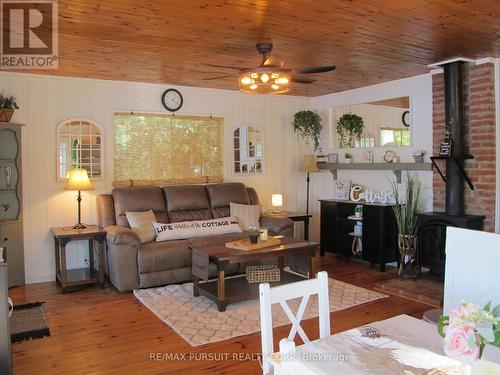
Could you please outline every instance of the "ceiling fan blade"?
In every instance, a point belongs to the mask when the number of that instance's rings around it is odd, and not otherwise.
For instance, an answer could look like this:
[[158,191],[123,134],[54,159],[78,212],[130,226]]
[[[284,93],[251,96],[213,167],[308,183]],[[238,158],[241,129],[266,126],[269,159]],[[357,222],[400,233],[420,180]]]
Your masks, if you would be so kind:
[[325,66],[308,67],[292,69],[295,71],[299,73],[306,74],[323,73],[332,71],[336,69],[336,65],[329,65]]
[[232,69],[242,71],[248,68],[242,67],[230,66],[214,64],[204,63],[202,64],[208,66],[212,67],[228,69]]
[[293,77],[292,75],[291,80],[291,82],[304,84],[308,84],[316,82],[316,80],[310,78],[300,77]]
[[203,78],[202,80],[208,81],[211,80],[216,80],[225,78],[233,76],[239,74],[237,73],[233,73],[231,74],[220,76],[208,78]]

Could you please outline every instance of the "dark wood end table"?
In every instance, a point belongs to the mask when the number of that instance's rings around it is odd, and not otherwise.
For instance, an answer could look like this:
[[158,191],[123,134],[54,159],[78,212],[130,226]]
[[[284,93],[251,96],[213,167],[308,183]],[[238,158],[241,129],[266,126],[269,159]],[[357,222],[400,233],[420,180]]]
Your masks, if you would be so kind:
[[295,212],[287,212],[285,211],[281,214],[273,214],[268,212],[264,215],[271,217],[286,217],[290,219],[295,222],[303,222],[304,224],[304,240],[307,241],[309,240],[309,223],[310,219],[312,216],[312,214]]
[[203,282],[195,275],[192,276],[193,284],[193,296],[203,295],[216,303],[220,312],[224,311],[229,304],[242,301],[258,298],[259,294],[259,283],[248,283],[245,275],[234,276],[226,278],[225,271],[230,263],[234,263],[251,262],[256,260],[271,259],[278,259],[278,265],[280,269],[280,281],[269,283],[273,286],[280,285],[305,280],[307,277],[293,273],[284,271],[284,260],[285,256],[296,255],[302,255],[308,259],[308,277],[313,279],[315,276],[315,271],[313,259],[319,244],[314,242],[296,240],[292,238],[284,238],[281,245],[254,250],[239,250],[227,248],[223,246],[206,246],[200,249],[209,254],[209,261],[215,263],[217,270],[217,279]]
[[[56,280],[60,283],[63,293],[67,292],[69,287],[87,285],[97,284],[101,289],[104,288],[105,277],[104,264],[104,251],[106,232],[100,227],[93,225],[83,229],[74,229],[71,227],[59,227],[51,229],[54,238],[55,248]],[[78,241],[81,240],[88,240],[89,256],[89,267],[68,270],[66,263],[66,245],[71,241]],[[98,245],[97,257],[98,255],[98,268],[97,273],[94,267],[94,245],[96,241]]]

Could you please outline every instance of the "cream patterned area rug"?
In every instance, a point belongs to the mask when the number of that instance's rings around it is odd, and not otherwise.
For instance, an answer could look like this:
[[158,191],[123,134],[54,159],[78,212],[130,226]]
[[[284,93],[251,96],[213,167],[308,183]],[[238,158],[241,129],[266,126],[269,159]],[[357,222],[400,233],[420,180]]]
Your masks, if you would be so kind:
[[[219,312],[215,303],[203,296],[193,297],[192,282],[180,285],[171,285],[155,288],[134,290],[134,295],[159,318],[173,329],[185,340],[194,347],[260,331],[259,306],[259,299],[231,304],[223,312]],[[329,278],[329,290],[330,312],[337,311],[388,297],[389,296],[360,287]],[[278,303],[272,306],[273,327],[291,324]],[[317,296],[311,296],[303,320],[318,316]],[[295,314],[300,303],[300,299],[288,301],[291,310]]]

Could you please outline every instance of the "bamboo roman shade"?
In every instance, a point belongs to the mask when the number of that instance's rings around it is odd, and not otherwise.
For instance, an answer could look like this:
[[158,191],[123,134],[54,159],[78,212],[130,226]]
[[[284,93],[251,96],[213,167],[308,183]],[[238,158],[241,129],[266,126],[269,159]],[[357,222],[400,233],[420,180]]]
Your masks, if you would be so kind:
[[189,183],[217,182],[223,180],[223,118],[216,117],[129,113],[114,113],[114,186],[128,186],[148,184]]

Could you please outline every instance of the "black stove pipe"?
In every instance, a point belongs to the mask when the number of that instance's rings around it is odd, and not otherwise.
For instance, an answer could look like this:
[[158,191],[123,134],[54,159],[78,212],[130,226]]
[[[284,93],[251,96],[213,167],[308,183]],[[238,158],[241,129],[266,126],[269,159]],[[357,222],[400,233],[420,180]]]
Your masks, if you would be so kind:
[[445,117],[447,129],[453,142],[451,156],[456,159],[447,159],[446,164],[446,213],[453,216],[464,215],[465,211],[464,206],[464,180],[456,161],[463,167],[464,142],[463,125],[462,74],[462,62],[458,61],[444,65],[445,103]]

